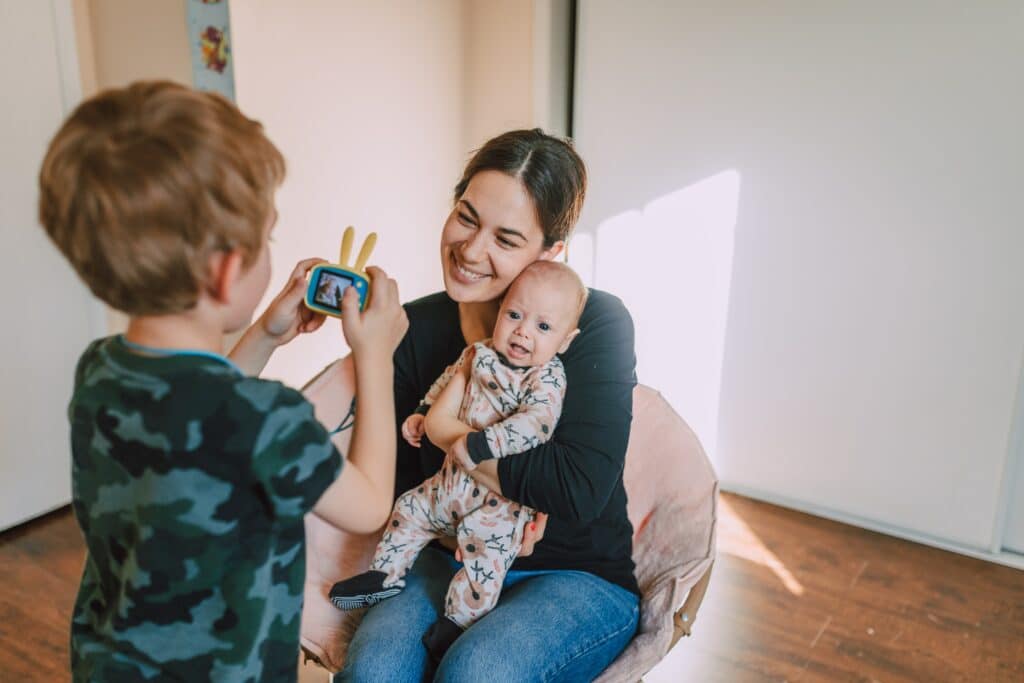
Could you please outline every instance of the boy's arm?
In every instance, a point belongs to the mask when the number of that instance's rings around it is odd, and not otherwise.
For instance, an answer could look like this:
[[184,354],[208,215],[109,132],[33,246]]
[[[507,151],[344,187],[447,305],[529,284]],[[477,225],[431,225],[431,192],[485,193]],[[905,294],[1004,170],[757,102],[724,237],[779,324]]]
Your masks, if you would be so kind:
[[356,390],[356,417],[346,465],[341,474],[323,494],[313,508],[315,513],[338,528],[355,533],[370,533],[381,527],[387,520],[390,511],[394,487],[395,461],[394,405],[391,390],[393,382],[393,371],[390,354],[380,354],[378,358],[372,355],[355,358]]
[[276,348],[289,342],[299,334],[314,332],[324,323],[325,316],[312,311],[303,304],[307,272],[319,263],[324,263],[324,259],[310,258],[298,263],[283,288],[260,317],[246,331],[227,356],[248,376],[258,376]]
[[367,268],[371,280],[371,298],[366,310],[360,313],[358,309],[358,298],[354,290],[346,291],[342,301],[342,322],[346,337],[353,352],[356,376],[356,416],[347,464],[341,475],[324,493],[314,507],[315,513],[339,528],[358,533],[369,533],[381,527],[387,520],[393,500],[396,442],[394,410],[392,354],[407,330],[408,321],[398,299],[397,285],[377,268]]
[[461,465],[468,470],[473,470],[481,462],[523,452],[544,443],[551,437],[560,414],[565,393],[566,379],[563,365],[557,359],[535,374],[529,386],[524,387],[523,398],[518,411],[501,421],[493,424],[481,431],[469,432],[466,437],[466,449],[455,449],[454,454]]

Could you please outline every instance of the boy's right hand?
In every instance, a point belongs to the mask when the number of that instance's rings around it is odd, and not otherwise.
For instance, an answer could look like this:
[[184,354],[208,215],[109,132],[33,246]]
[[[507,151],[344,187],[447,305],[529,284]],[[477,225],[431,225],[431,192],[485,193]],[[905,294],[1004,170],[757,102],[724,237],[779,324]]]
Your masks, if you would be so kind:
[[408,329],[408,320],[399,298],[397,283],[379,268],[372,266],[365,269],[370,278],[370,301],[365,310],[359,311],[359,297],[353,288],[347,288],[341,302],[343,330],[347,341],[357,359],[375,354],[384,354],[390,364],[392,355]]
[[414,413],[407,418],[403,423],[402,428],[402,435],[409,444],[417,448],[421,447],[421,440],[425,430],[424,425],[425,416],[418,413]]

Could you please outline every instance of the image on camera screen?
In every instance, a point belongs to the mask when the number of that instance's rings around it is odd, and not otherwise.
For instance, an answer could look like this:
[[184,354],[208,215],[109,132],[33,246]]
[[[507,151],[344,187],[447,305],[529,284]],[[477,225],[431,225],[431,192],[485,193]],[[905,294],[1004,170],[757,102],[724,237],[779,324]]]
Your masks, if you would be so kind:
[[353,284],[351,279],[323,269],[320,273],[315,292],[314,301],[323,306],[339,310],[345,289]]

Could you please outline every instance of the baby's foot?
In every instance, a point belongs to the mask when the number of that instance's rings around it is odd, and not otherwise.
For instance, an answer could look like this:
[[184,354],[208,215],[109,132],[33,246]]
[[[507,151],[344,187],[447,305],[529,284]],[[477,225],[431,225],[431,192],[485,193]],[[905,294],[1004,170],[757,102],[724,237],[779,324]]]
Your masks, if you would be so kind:
[[442,617],[430,626],[422,638],[422,642],[427,649],[430,661],[436,669],[444,655],[459,636],[464,632],[463,628],[446,617]]
[[383,583],[387,576],[384,572],[372,570],[335,583],[329,594],[331,602],[338,608],[344,610],[352,610],[372,606],[401,592],[401,588],[396,586],[386,588]]

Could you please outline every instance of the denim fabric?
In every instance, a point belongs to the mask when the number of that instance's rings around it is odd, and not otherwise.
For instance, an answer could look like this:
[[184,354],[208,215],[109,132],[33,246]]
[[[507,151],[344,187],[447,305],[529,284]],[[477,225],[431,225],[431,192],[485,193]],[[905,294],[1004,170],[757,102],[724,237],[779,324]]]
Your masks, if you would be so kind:
[[[457,639],[442,661],[434,680],[447,682],[481,682],[512,683],[538,681],[590,681],[602,672],[628,644],[637,629],[639,610],[637,595],[584,571],[509,571],[497,607]],[[428,657],[420,639],[427,629],[443,612],[443,603],[449,581],[460,566],[449,555],[429,547],[423,551],[407,577],[404,592],[370,609],[350,644],[345,669],[334,677],[335,682],[421,683]]]

